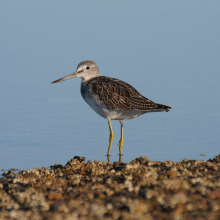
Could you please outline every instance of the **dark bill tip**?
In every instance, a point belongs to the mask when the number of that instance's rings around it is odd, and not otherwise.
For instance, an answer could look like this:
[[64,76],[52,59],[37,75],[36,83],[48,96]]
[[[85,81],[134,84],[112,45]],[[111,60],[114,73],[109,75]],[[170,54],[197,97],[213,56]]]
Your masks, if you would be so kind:
[[77,76],[77,73],[75,72],[73,73],[72,73],[64,77],[59,79],[52,82],[50,83],[52,84],[67,80],[73,78]]

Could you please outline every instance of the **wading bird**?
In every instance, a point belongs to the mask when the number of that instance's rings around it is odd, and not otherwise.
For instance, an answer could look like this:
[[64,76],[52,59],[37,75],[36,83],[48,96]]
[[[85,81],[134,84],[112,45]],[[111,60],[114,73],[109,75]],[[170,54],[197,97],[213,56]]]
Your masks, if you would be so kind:
[[168,112],[171,108],[171,106],[162,104],[155,103],[147,98],[141,95],[135,88],[128,84],[118,79],[108,77],[104,76],[100,76],[98,67],[95,62],[88,60],[79,63],[76,71],[51,83],[55,83],[63,81],[71,78],[80,77],[82,78],[81,85],[81,94],[83,98],[92,109],[98,114],[104,118],[108,119],[109,129],[110,130],[109,145],[107,155],[109,156],[114,135],[112,129],[111,120],[119,120],[121,127],[121,135],[119,143],[119,155],[122,155],[123,141],[123,121],[131,119],[139,116],[146,113],[153,112],[159,112],[163,111]]

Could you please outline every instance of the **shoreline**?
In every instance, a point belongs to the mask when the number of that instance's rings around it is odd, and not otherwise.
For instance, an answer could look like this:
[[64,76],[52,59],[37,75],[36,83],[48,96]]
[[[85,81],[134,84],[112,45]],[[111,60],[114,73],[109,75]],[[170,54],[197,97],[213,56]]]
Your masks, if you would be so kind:
[[26,170],[22,170],[15,173],[11,170],[5,171],[0,179],[0,219],[91,219],[183,219],[220,219],[220,155],[218,155],[211,160],[195,160],[185,159],[179,162],[167,161],[161,162],[149,160],[147,157],[139,157],[128,163],[95,161],[89,162],[85,162],[86,158],[77,156],[72,159],[64,166],[60,164],[52,166],[49,168],[35,168]]

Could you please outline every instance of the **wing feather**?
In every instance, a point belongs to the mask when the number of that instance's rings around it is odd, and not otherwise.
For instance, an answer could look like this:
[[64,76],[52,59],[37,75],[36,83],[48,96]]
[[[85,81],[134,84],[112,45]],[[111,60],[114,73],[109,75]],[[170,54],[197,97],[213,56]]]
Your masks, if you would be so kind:
[[92,93],[97,95],[103,103],[107,106],[112,109],[119,110],[133,110],[131,109],[145,111],[155,110],[164,111],[163,107],[161,107],[166,105],[157,104],[145,97],[140,94],[135,88],[130,85],[129,84],[117,79],[103,76],[99,76],[99,77],[94,78],[87,82],[87,86],[89,86]]

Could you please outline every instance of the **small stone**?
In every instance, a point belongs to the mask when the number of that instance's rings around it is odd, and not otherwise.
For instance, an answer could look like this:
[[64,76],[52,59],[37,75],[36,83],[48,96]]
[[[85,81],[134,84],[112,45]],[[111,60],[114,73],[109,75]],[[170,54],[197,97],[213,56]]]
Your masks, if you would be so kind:
[[70,169],[66,170],[63,171],[65,175],[68,175],[73,174],[73,171]]
[[83,168],[80,172],[81,175],[84,175],[85,174],[85,170]]
[[59,212],[69,213],[67,212],[69,212],[69,208],[63,203],[59,203],[53,208]]
[[3,176],[9,177],[13,177],[15,175],[12,171],[8,170],[6,170],[3,174]]
[[113,208],[113,205],[110,203],[107,203],[106,207],[109,211],[110,210]]
[[207,167],[213,167],[214,165],[215,164],[209,161],[206,162]]
[[218,203],[214,202],[211,204],[211,207],[212,211],[216,212],[216,211],[220,210],[218,209],[220,208]]
[[48,197],[49,200],[62,200],[63,198],[62,194],[61,193],[53,192],[49,192]]
[[146,156],[143,156],[139,157],[129,163],[135,164],[133,163],[136,163],[145,164],[149,162],[150,161]]
[[170,202],[172,207],[173,206],[174,206],[179,203],[185,204],[188,200],[187,196],[186,195],[183,191],[181,191],[172,196]]
[[87,169],[89,167],[92,167],[93,166],[91,162],[88,162],[86,165]]
[[22,176],[25,178],[38,178],[38,176],[34,173],[27,173]]
[[186,204],[186,210],[189,211],[193,211],[193,205],[191,203],[187,203],[189,204]]
[[85,164],[82,164],[80,168],[85,170],[86,168]]
[[191,180],[192,184],[195,184],[203,181],[201,177],[195,177],[197,178],[192,178]]
[[87,159],[85,157],[77,156],[76,156],[72,159],[76,159],[80,161],[81,162],[83,162]]
[[190,161],[190,159],[188,158],[186,158],[181,161],[185,162]]
[[205,167],[199,167],[199,169],[200,171],[204,171],[205,169]]
[[177,178],[177,172],[175,171],[168,171],[165,175],[166,177],[174,179]]
[[214,160],[210,160],[216,163],[220,163],[220,154],[219,154],[212,159]]
[[220,198],[220,191],[214,190],[216,191],[211,192],[205,195],[209,198],[214,199]]

